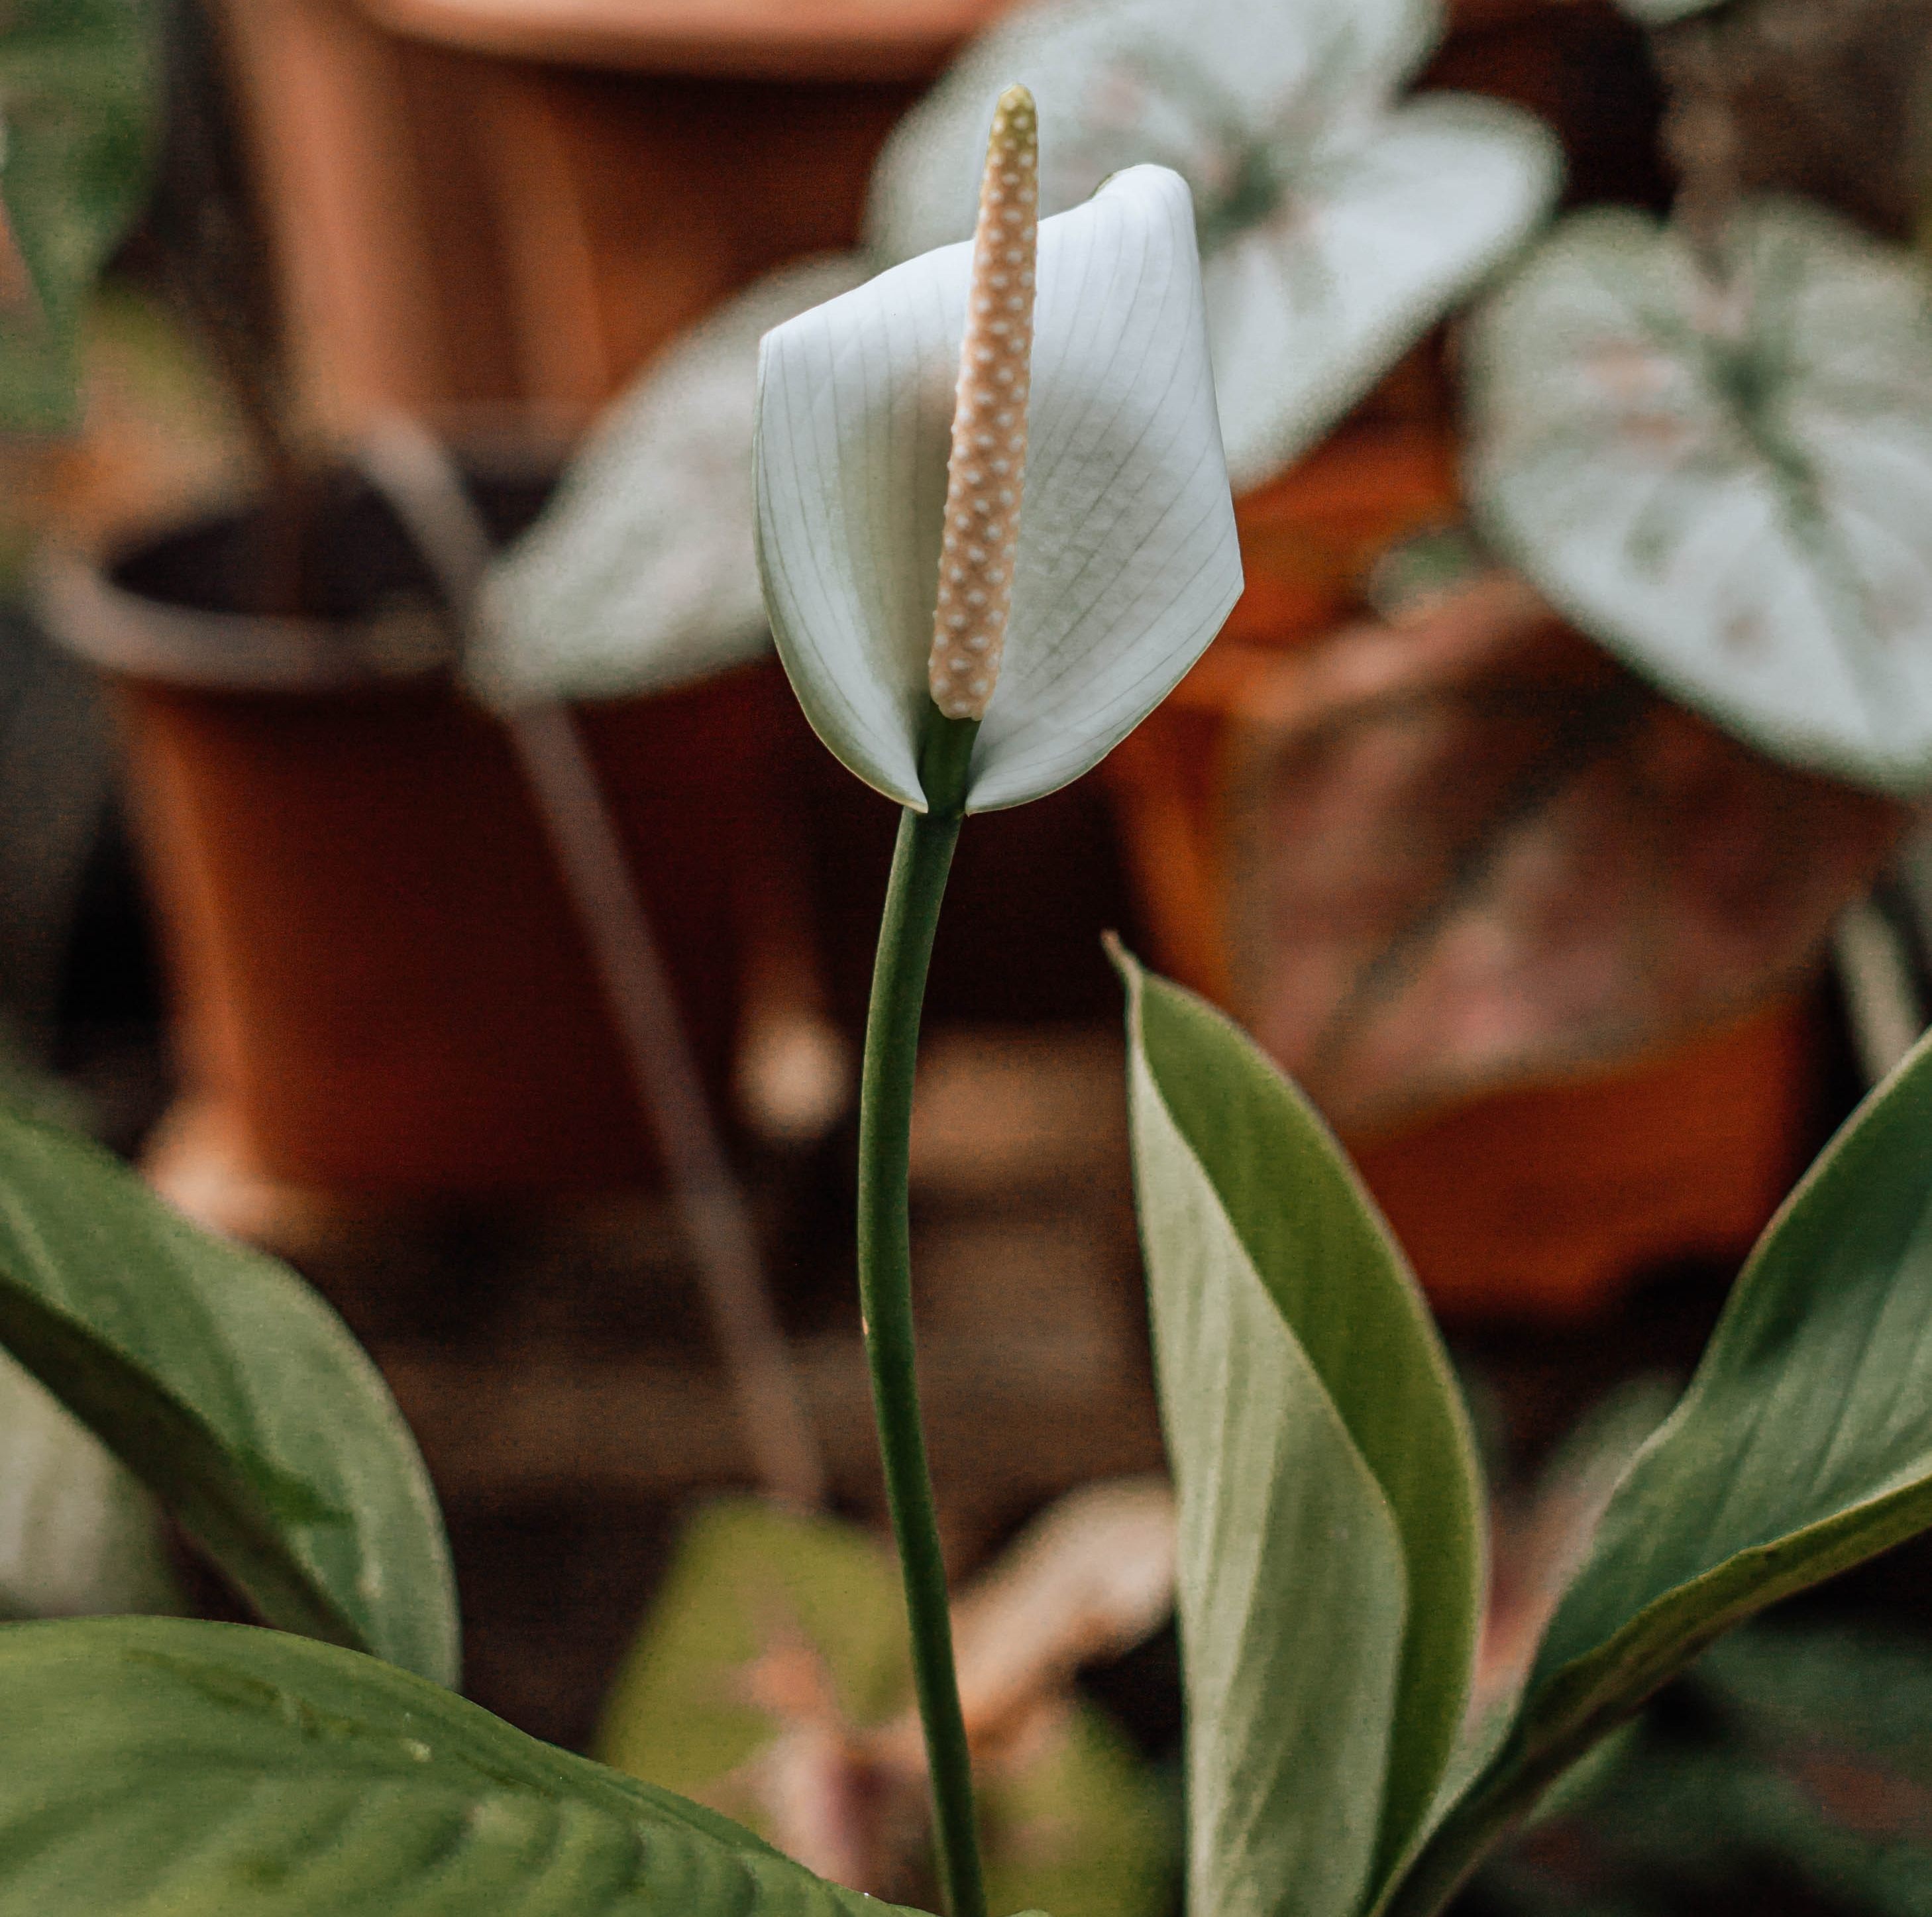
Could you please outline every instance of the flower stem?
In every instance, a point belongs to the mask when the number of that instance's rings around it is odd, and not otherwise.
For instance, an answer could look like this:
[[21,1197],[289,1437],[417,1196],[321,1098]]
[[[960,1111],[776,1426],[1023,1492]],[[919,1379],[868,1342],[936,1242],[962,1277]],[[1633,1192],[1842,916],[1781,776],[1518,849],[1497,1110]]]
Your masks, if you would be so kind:
[[948,1590],[927,1463],[918,1396],[910,1288],[908,1186],[914,1068],[924,989],[940,904],[963,815],[964,774],[977,722],[944,720],[933,712],[921,769],[929,811],[902,814],[884,910],[868,1016],[861,1096],[858,1204],[858,1273],[865,1335],[889,1508],[899,1556],[909,1621],[914,1677],[928,1758],[937,1864],[947,1917],[986,1917],[968,1748],[955,1673]]

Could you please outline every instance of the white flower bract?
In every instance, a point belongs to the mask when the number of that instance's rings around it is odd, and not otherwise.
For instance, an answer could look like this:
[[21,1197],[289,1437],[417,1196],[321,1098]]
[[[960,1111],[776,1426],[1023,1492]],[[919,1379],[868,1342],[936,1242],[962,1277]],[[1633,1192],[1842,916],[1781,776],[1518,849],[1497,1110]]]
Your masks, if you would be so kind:
[[[1165,696],[1216,634],[1242,590],[1241,569],[1209,360],[1192,208],[1186,183],[1166,168],[1139,166],[1114,177],[1090,202],[1040,225],[1025,502],[1020,520],[1005,661],[974,748],[965,800],[968,811],[996,809],[1043,796],[1091,768]],[[758,556],[768,611],[781,656],[806,714],[826,746],[856,775],[904,806],[925,809],[917,760],[930,704],[926,670],[938,586],[946,468],[972,249],[962,243],[917,257],[773,330],[760,353],[755,464]]]

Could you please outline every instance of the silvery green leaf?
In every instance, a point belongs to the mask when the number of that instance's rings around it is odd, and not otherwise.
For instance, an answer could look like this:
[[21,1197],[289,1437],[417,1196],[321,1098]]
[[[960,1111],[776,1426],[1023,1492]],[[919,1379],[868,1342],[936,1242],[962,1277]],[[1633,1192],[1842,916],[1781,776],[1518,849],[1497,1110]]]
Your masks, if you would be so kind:
[[0,1355],[0,1617],[15,1618],[173,1612],[184,1608],[162,1545],[157,1508],[134,1477],[46,1389],[13,1360]]
[[539,520],[497,558],[485,578],[475,641],[465,666],[473,686],[488,703],[502,706],[530,698],[609,698],[664,690],[762,655],[770,644],[753,545],[752,462],[759,338],[772,326],[862,283],[870,268],[862,254],[818,256],[779,270],[722,305],[663,352],[601,418]]
[[1277,194],[1282,154],[1322,144],[1378,112],[1384,98],[1427,57],[1441,30],[1436,0],[1075,0],[1019,8],[976,39],[925,100],[902,120],[881,152],[868,205],[868,238],[876,253],[896,261],[970,237],[974,226],[978,176],[994,98],[1010,83],[1028,86],[1040,112],[1041,212],[1052,214],[1081,204],[1112,173],[1148,161],[1172,167],[1190,182],[1208,252],[1213,235],[1262,216]]
[[1568,616],[1671,694],[1774,758],[1883,790],[1916,794],[1932,782],[1932,315],[1922,271],[1909,254],[1867,238],[1815,205],[1766,199],[1742,209],[1726,238],[1729,286],[1716,291],[1676,232],[1630,210],[1601,208],[1567,220],[1505,286],[1471,330],[1472,492],[1490,537]]
[[1232,0],[1175,7],[1115,4],[1033,9],[985,36],[889,142],[874,178],[870,219],[874,248],[895,259],[962,237],[972,228],[973,154],[982,149],[989,103],[999,86],[1015,79],[1030,87],[1040,106],[1042,210],[1075,206],[1118,168],[1148,160],[1172,166],[1188,179],[1195,197],[1222,431],[1232,478],[1243,490],[1271,478],[1324,434],[1432,323],[1522,242],[1548,209],[1561,172],[1556,142],[1530,116],[1492,101],[1438,95],[1390,115],[1384,98],[1432,40],[1437,10],[1412,4],[1256,6]]
[[[1022,803],[1066,784],[1096,764],[1165,696],[1219,630],[1242,589],[1239,553],[1215,410],[1190,194],[1178,175],[1151,166],[1120,174],[1087,205],[1041,223],[1024,496],[1004,664],[974,752],[966,802],[975,812]],[[926,665],[938,589],[947,453],[970,255],[963,244],[914,259],[767,334],[760,365],[756,484],[760,562],[773,631],[795,692],[820,737],[854,773],[904,805],[924,808],[916,760],[928,698]]]

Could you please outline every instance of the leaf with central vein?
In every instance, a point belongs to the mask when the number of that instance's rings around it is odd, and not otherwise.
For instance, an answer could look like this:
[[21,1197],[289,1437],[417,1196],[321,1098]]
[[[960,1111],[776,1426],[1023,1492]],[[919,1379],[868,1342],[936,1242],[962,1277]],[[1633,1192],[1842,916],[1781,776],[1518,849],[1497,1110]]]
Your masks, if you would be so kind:
[[893,1907],[827,1885],[727,1820],[538,1742],[445,1690],[376,1660],[282,1634],[181,1620],[119,1619],[9,1628],[0,1642],[0,1917],[335,1917],[351,1912],[410,1917],[638,1917],[668,1911],[705,1917],[893,1917]]
[[1640,1454],[1610,1502],[1592,1552],[1552,1620],[1511,1742],[1438,1839],[1439,1847],[1468,1852],[1718,1635],[1750,1615],[1932,1526],[1932,1044],[1924,1042],[1840,1132],[1766,1233],[1738,1285],[1692,1386],[1672,1418]]
[[0,1342],[159,1497],[269,1623],[379,1654],[440,1682],[455,1682],[458,1652],[453,1580],[436,1500],[412,1439],[375,1368],[322,1300],[273,1260],[200,1231],[160,1202],[126,1168],[94,1148],[52,1128],[0,1112]]
[[1483,1570],[1478,1484],[1467,1422],[1424,1304],[1338,1148],[1306,1104],[1232,1025],[1199,1000],[1121,959],[1130,994],[1130,1085],[1136,1177],[1160,1358],[1162,1404],[1181,1507],[1181,1615],[1192,1724],[1193,1902],[1218,1913],[1276,1910],[1292,1892],[1298,1917],[1353,1911],[1381,1882],[1418,1828],[1443,1775],[1464,1710],[1480,1610]]

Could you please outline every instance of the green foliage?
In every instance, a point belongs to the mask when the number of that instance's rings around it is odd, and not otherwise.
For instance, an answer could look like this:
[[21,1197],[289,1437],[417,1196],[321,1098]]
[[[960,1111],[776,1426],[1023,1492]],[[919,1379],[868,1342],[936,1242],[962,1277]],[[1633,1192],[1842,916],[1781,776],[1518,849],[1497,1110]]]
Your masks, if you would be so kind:
[[104,1152],[44,1125],[0,1112],[0,1342],[158,1496],[268,1622],[381,1655],[439,1682],[454,1682],[459,1652],[452,1577],[434,1494],[412,1438],[376,1370],[335,1316],[313,1292],[273,1261],[194,1228]]
[[380,1911],[385,1917],[600,1917],[602,1912],[729,1912],[742,1917],[857,1917],[892,1907],[825,1885],[727,1820],[536,1742],[440,1688],[372,1659],[282,1634],[181,1620],[118,1619],[14,1627],[0,1636],[0,1917],[332,1917],[346,1911]]
[[1130,992],[1130,1084],[1136,1171],[1156,1332],[1162,1412],[1180,1502],[1181,1631],[1192,1728],[1190,1891],[1194,1907],[1224,1912],[1292,1907],[1303,1917],[1354,1911],[1371,1898],[1418,1829],[1444,1773],[1463,1712],[1480,1618],[1483,1573],[1479,1491],[1466,1418],[1424,1304],[1341,1152],[1311,1108],[1232,1026],[1200,1001],[1120,958]]
[[1628,208],[1595,207],[1562,222],[1474,320],[1467,334],[1472,504],[1484,532],[1568,617],[1668,692],[1769,755],[1883,790],[1916,794],[1932,782],[1932,590],[1919,532],[1932,508],[1932,308],[1920,262],[1807,202],[1768,198],[1743,202],[1730,218],[1714,267],[1678,228]]
[[1592,1551],[1552,1618],[1508,1741],[1468,1795],[1450,1814],[1393,1907],[1404,1912],[1434,1910],[1438,1894],[1558,1776],[1726,1630],[1770,1604],[1932,1526],[1932,1046],[1924,1042],[1847,1124],[1768,1231],[1738,1283],[1692,1385],[1674,1414],[1640,1454],[1612,1498]]
[[[776,1739],[803,1731],[822,1738],[829,1780],[842,1748],[856,1756],[852,1775],[882,1788],[862,1740],[906,1709],[912,1696],[904,1598],[891,1556],[871,1534],[840,1521],[744,1499],[710,1505],[692,1522],[612,1693],[599,1737],[598,1754],[630,1774],[716,1805],[766,1837],[776,1838],[754,1768]],[[1170,1899],[1170,1846],[1161,1792],[1113,1728],[1090,1707],[1077,1703],[1021,1756],[982,1772],[976,1789],[990,1906],[1000,1912],[1036,1900],[1060,1917],[1159,1917]],[[747,1678],[760,1657],[773,1652],[806,1666],[818,1695],[789,1720],[758,1705]],[[866,1815],[863,1790],[853,1820]]]
[[158,24],[152,0],[13,0],[0,26],[0,193],[25,281],[0,306],[0,430],[45,431],[70,426],[77,411],[80,318],[94,278],[141,207],[156,130],[160,69]]

